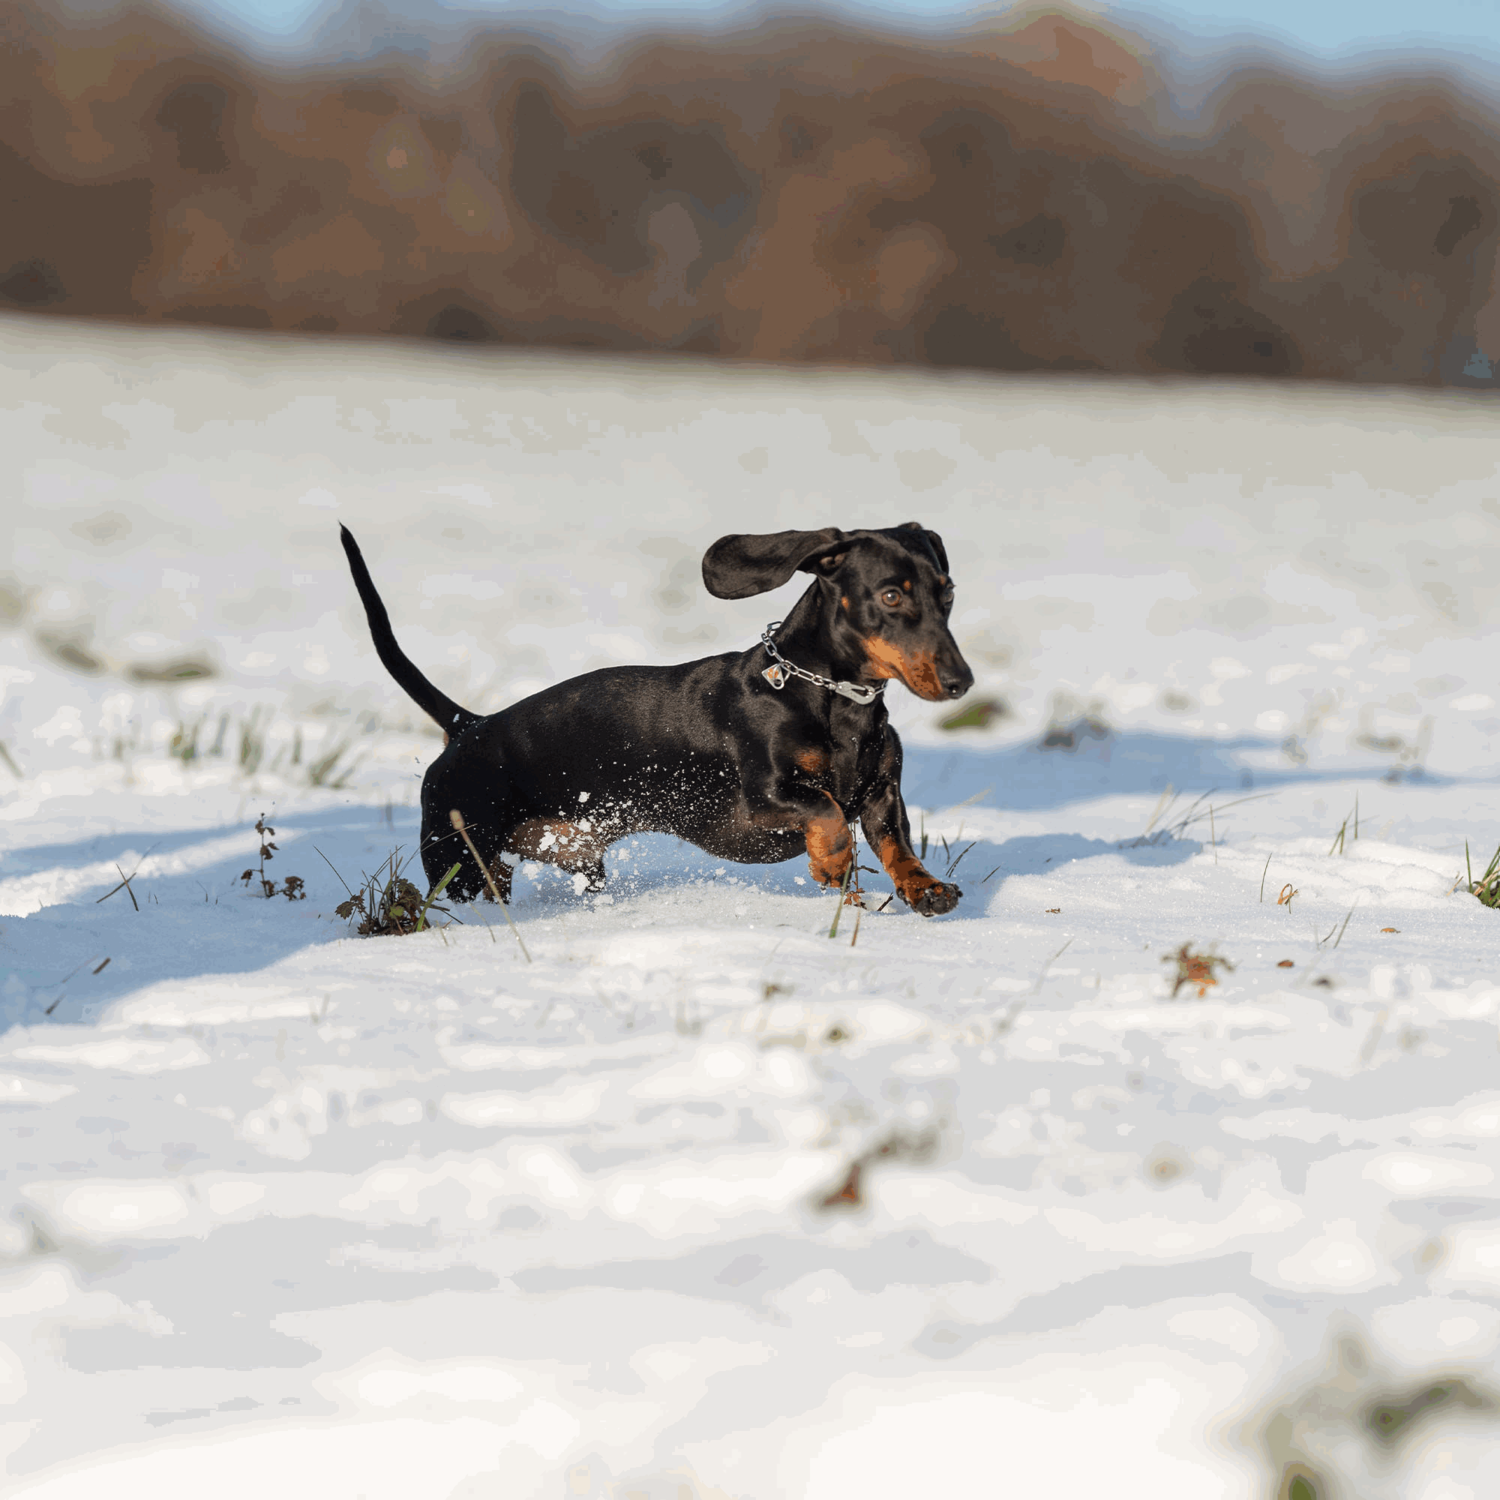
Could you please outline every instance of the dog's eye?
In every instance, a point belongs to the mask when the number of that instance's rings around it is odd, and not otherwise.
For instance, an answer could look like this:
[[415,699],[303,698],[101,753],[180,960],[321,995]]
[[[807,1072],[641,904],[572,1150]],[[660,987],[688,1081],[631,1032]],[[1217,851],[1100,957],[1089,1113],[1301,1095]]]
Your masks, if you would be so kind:
[[944,593],[940,598],[940,602],[943,608],[947,609],[952,607],[956,595],[950,590]]
[[896,607],[901,603],[904,596],[900,590],[895,588],[889,588],[880,595],[881,602],[888,607]]

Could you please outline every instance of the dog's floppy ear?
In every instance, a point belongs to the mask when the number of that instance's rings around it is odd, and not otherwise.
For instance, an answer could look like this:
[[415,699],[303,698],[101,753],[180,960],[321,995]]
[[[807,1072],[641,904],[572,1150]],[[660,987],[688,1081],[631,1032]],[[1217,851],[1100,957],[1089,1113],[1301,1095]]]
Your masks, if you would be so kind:
[[769,591],[787,582],[794,572],[805,567],[809,571],[825,571],[819,565],[824,557],[833,558],[846,540],[844,531],[831,527],[816,531],[789,531],[757,535],[731,535],[720,538],[706,551],[701,568],[705,585],[710,593],[723,599],[741,599]]
[[941,572],[945,574],[949,573],[949,564],[945,548],[941,538],[936,532],[924,529],[918,521],[903,523],[901,530],[915,530],[923,534],[931,548]]

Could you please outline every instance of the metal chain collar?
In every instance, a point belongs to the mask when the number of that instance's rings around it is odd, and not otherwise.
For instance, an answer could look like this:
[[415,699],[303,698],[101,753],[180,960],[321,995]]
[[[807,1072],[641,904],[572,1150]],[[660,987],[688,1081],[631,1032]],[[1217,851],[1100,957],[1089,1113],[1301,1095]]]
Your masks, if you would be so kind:
[[769,682],[772,688],[780,691],[791,677],[801,678],[863,705],[868,705],[884,693],[885,682],[873,687],[842,680],[832,680],[795,665],[782,656],[772,638],[772,633],[784,623],[779,620],[769,624],[760,638],[774,664],[760,674]]

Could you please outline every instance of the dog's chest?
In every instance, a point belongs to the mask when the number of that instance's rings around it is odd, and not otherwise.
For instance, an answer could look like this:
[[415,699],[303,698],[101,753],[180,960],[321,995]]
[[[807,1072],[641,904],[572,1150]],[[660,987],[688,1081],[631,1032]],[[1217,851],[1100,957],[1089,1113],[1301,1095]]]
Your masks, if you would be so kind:
[[868,737],[836,730],[799,751],[796,758],[799,769],[817,785],[831,794],[842,804],[859,797],[868,785],[878,763],[878,747]]

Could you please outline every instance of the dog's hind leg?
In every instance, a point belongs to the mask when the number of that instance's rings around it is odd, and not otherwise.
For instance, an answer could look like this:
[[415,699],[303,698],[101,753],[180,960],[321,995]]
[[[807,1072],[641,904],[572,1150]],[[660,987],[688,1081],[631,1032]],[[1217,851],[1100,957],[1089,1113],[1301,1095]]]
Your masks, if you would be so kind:
[[[548,860],[544,854],[540,858],[544,862],[553,864],[572,878],[577,894],[597,894],[603,891],[606,885],[606,872],[602,858],[591,861],[577,856]],[[580,878],[584,882],[581,887],[577,884]]]
[[422,861],[431,886],[442,880],[456,863],[458,867],[444,892],[448,898],[466,903],[482,898],[493,902],[492,881],[501,901],[510,902],[512,869],[503,859],[503,835],[497,838],[494,822],[472,823],[464,817],[462,830],[454,821],[454,809],[447,807],[449,798],[431,794],[424,786],[422,838]]
[[484,881],[481,876],[481,888],[480,894],[484,900],[493,903],[497,892],[501,902],[507,905],[511,904],[513,868],[497,853],[489,862],[489,871],[494,887],[493,891],[489,881]]
[[467,903],[478,899],[495,900],[490,888],[492,880],[502,902],[510,902],[512,870],[503,860],[499,852],[486,850],[482,843],[478,846],[486,865],[481,865],[470,848],[459,838],[444,846],[441,858],[447,863],[434,875],[435,860],[428,867],[429,880],[433,883],[442,879],[456,861],[459,868],[445,889],[445,898]]
[[481,855],[486,862],[483,868],[475,858],[472,851],[465,847],[461,849],[460,868],[447,889],[447,894],[456,900],[471,902],[478,899],[493,903],[497,894],[501,902],[509,904],[511,900],[513,870],[498,851],[488,851],[481,845]]
[[[554,865],[575,878],[575,888],[580,892],[598,893],[604,889],[607,877],[602,856],[610,841],[609,835],[590,822],[574,822],[560,816],[530,818],[519,824],[509,832],[506,848],[523,857]],[[576,886],[577,877],[582,877],[583,886]]]

